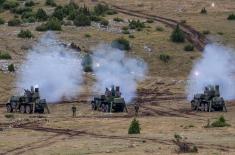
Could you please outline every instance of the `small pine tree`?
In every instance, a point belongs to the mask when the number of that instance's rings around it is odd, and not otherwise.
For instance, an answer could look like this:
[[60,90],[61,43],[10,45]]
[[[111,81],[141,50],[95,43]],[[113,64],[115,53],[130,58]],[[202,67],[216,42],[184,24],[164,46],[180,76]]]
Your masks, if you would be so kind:
[[233,14],[230,14],[227,18],[227,20],[235,20],[235,14],[231,13]]
[[45,5],[55,7],[56,5],[55,1],[53,0],[46,0]]
[[15,70],[14,64],[10,64],[9,66],[8,64],[8,71],[10,72],[14,72]]
[[5,22],[5,20],[1,18],[0,19],[0,25],[4,24]]
[[8,22],[8,26],[19,26],[21,24],[21,20],[17,18],[15,18],[9,21]]
[[207,11],[205,7],[203,8],[202,8],[200,13],[203,14],[207,14]]
[[139,122],[136,118],[134,118],[131,123],[128,131],[128,134],[140,134],[140,130],[141,130]]
[[81,14],[77,16],[74,20],[74,25],[79,26],[90,26],[91,25],[91,21],[89,17],[85,15]]
[[92,66],[92,59],[90,55],[91,54],[87,54],[83,57],[82,62],[82,64],[84,72],[92,72],[93,71]]
[[172,33],[171,35],[171,39],[173,42],[180,43],[185,41],[185,37],[183,32],[180,28],[178,24],[175,29]]
[[46,12],[41,8],[39,9],[38,10],[36,14],[36,19],[39,21],[46,21],[48,18],[48,16]]
[[57,18],[58,20],[62,21],[65,16],[63,9],[64,8],[60,6],[56,8],[52,16]]
[[18,34],[17,36],[21,38],[33,38],[34,36],[31,31],[27,29],[28,30],[21,30]]
[[112,41],[111,45],[113,48],[117,48],[121,50],[130,50],[131,49],[130,44],[128,40],[122,37],[120,38],[118,38]]

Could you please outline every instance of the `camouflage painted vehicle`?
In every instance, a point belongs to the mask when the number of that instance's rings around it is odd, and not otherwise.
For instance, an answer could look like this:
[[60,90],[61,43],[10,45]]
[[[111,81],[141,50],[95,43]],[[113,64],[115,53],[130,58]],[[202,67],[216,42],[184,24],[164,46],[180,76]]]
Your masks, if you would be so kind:
[[114,85],[110,91],[108,88],[106,88],[105,95],[95,96],[93,100],[91,102],[92,110],[96,110],[104,112],[124,112],[124,109],[127,113],[127,110],[124,98],[121,97],[121,93],[120,92],[119,87],[116,87],[116,89],[114,89]]
[[214,111],[227,111],[224,99],[220,95],[219,86],[217,85],[215,86],[209,86],[205,87],[204,93],[202,94],[196,94],[191,102],[191,108],[192,110],[201,111],[205,111],[209,112]]
[[31,90],[24,90],[24,95],[20,96],[12,96],[6,105],[7,112],[11,113],[12,112],[17,112],[30,114],[31,113],[44,113],[46,107],[46,109],[49,114],[49,111],[46,100],[44,99],[40,99],[39,90],[39,88],[35,88],[31,87]]

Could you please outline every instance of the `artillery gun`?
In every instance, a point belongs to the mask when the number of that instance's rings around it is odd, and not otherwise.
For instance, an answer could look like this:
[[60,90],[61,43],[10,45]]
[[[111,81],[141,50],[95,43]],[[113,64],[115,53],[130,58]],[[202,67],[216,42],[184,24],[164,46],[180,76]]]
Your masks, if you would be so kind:
[[11,96],[11,97],[8,102],[9,103],[6,103],[7,112],[11,113],[12,112],[17,112],[30,114],[31,113],[44,113],[44,109],[46,109],[49,114],[49,109],[47,105],[46,99],[40,99],[39,90],[39,88],[37,88],[31,87],[31,90],[24,90],[24,95],[20,96]]
[[205,111],[209,112],[214,111],[227,111],[224,99],[220,95],[219,87],[218,85],[214,86],[210,86],[212,85],[205,87],[204,93],[202,94],[195,94],[193,100],[191,102],[191,108],[192,110],[201,111]]
[[107,87],[104,95],[95,96],[93,100],[91,102],[92,110],[95,110],[105,112],[124,112],[124,109],[127,113],[127,110],[124,98],[121,97],[121,93],[120,92],[119,87],[115,87],[117,88],[115,90],[113,85],[111,90],[110,91]]

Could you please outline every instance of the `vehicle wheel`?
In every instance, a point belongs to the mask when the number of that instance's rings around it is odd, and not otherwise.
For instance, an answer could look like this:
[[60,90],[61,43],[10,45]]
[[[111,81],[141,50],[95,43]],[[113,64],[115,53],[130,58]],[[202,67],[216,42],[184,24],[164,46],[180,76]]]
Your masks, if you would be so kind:
[[32,111],[32,109],[30,105],[27,105],[25,108],[25,112],[28,114],[30,114]]
[[105,108],[105,112],[109,112],[109,105],[106,105]]
[[194,110],[192,111],[196,110],[195,102],[193,100],[191,103],[191,110]]
[[6,109],[7,107],[7,112],[10,113],[14,110],[13,109],[10,104],[7,104]]
[[204,107],[204,111],[207,112],[209,111],[209,107],[208,104],[205,104]]
[[20,113],[25,113],[25,106],[20,106]]

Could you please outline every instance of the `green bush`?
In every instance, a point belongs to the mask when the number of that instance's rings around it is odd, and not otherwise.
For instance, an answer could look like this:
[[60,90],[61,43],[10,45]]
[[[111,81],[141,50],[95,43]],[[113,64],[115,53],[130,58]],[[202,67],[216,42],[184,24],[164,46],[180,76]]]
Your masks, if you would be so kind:
[[129,34],[131,33],[127,30],[123,30],[122,33],[125,34]]
[[12,114],[5,114],[6,119],[7,118],[9,118],[13,119],[14,117],[14,115]]
[[85,15],[81,14],[77,16],[74,20],[74,25],[77,26],[90,26],[91,24],[91,22],[90,17],[89,17]]
[[0,52],[0,59],[11,59],[12,58],[10,54],[6,52]]
[[129,19],[129,28],[132,29],[137,29],[139,31],[143,29],[144,27],[145,29],[145,23],[140,21],[141,20],[132,20],[130,21]]
[[92,66],[92,59],[90,55],[91,54],[87,54],[83,57],[82,62],[82,64],[84,72],[92,72],[93,71]]
[[9,21],[8,22],[8,26],[17,26],[21,25],[21,20],[17,18],[15,18]]
[[160,54],[159,59],[165,63],[168,63],[170,59],[170,56],[166,54]]
[[84,35],[86,38],[90,38],[92,36],[88,33],[87,33]]
[[94,8],[94,13],[99,16],[102,15],[106,14],[106,13],[109,9],[108,5],[104,5],[99,3],[100,4],[97,4]]
[[46,12],[41,8],[37,10],[39,11],[36,12],[36,16],[35,14],[37,20],[40,21],[46,21],[48,18],[48,16]]
[[37,31],[45,31],[49,30],[56,31],[61,31],[62,30],[61,23],[57,18],[50,18],[48,22],[37,27],[36,28]]
[[235,20],[235,14],[231,13],[233,14],[231,14],[226,18],[229,20]]
[[129,35],[129,38],[133,38],[132,39],[136,37],[133,35]]
[[160,32],[164,31],[164,28],[159,26],[157,26],[156,29],[156,31],[160,31]]
[[135,117],[132,121],[128,130],[128,134],[140,134],[140,130],[141,130],[139,122]]
[[125,26],[121,28],[123,29],[121,30],[125,31],[129,30],[129,27]]
[[12,12],[18,14],[22,14],[26,12],[32,12],[32,8],[30,7],[20,7],[12,9]]
[[118,13],[114,10],[109,9],[109,10],[106,11],[106,14],[109,15],[114,15]]
[[53,0],[46,0],[45,5],[55,7],[56,5],[55,1]]
[[146,22],[149,23],[153,23],[155,21],[152,19],[147,19]]
[[102,18],[98,16],[92,15],[91,17],[90,15],[90,20],[95,22],[99,22],[103,19]]
[[130,44],[128,40],[124,38],[117,38],[119,39],[114,39],[116,40],[112,41],[111,45],[113,48],[117,48],[121,50],[130,50],[131,48],[130,49]]
[[226,127],[231,125],[227,123],[224,117],[225,116],[221,116],[211,124],[211,127]]
[[207,11],[205,7],[203,8],[202,8],[200,13],[203,14],[207,14]]
[[19,7],[19,2],[15,0],[6,0],[5,3],[4,1],[2,5],[4,9],[12,9],[17,7],[18,5]]
[[206,35],[210,34],[210,31],[209,30],[205,30],[202,32],[205,36]]
[[185,46],[184,49],[186,51],[194,51],[194,46],[191,44],[189,44]]
[[171,39],[173,42],[180,43],[185,41],[185,37],[183,32],[180,28],[178,24],[177,26],[174,31],[173,31],[171,35]]
[[22,30],[18,33],[18,37],[23,38],[33,38],[34,36],[31,32],[30,30]]
[[26,1],[25,4],[26,7],[31,7],[35,5],[34,1],[32,0],[28,1]]
[[100,22],[101,25],[104,26],[108,26],[109,25],[109,21],[103,18],[102,19]]
[[112,19],[114,20],[112,21],[120,22],[124,22],[124,20],[122,18],[116,17]]
[[52,15],[52,16],[57,18],[57,19],[62,21],[65,16],[66,16],[63,10],[63,7],[59,6],[54,10],[54,11]]
[[4,24],[5,22],[5,20],[1,18],[0,19],[0,25]]
[[24,12],[21,17],[23,21],[23,22],[28,23],[32,23],[36,22],[36,17],[34,12]]
[[15,70],[14,64],[10,64],[9,66],[8,64],[8,71],[10,72],[14,72]]
[[184,138],[177,134],[176,135],[175,133],[173,142],[178,146],[177,153],[197,153],[198,151],[198,150],[197,146],[191,143],[186,142],[185,139],[187,138]]

